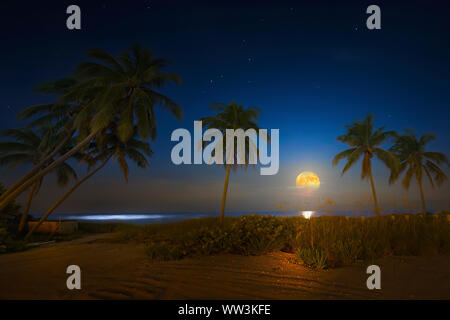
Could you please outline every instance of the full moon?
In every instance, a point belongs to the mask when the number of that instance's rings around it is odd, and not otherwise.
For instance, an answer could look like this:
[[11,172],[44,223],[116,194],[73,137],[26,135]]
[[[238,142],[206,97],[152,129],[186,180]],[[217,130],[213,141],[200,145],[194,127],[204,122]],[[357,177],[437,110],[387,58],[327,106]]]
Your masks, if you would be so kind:
[[297,176],[296,181],[296,186],[299,188],[305,188],[315,190],[319,188],[320,186],[320,180],[318,176],[314,173],[305,171],[307,172],[303,172]]

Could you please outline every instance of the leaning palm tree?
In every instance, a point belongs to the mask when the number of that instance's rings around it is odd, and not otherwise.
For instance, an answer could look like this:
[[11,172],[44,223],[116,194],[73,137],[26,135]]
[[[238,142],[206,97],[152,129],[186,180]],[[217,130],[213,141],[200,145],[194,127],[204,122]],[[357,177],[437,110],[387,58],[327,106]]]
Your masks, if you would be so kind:
[[[0,220],[5,219],[16,218],[20,216],[20,213],[21,205],[15,202],[15,201],[13,202],[12,202],[5,208],[0,211]],[[5,190],[5,188],[4,188],[2,183],[0,181],[0,196]]]
[[448,157],[445,154],[437,152],[430,152],[425,150],[425,146],[436,138],[433,134],[423,134],[419,139],[411,130],[406,130],[405,135],[401,135],[397,137],[395,144],[391,147],[390,151],[398,157],[400,164],[399,173],[406,172],[402,182],[404,188],[408,189],[413,176],[416,178],[419,188],[424,215],[427,213],[425,199],[423,189],[423,181],[424,173],[428,178],[433,189],[436,183],[439,187],[447,178],[447,176],[439,166],[443,164],[449,165]]
[[339,136],[337,139],[345,144],[349,145],[351,148],[343,151],[336,155],[333,160],[333,166],[336,166],[343,158],[348,160],[342,171],[342,175],[351,167],[363,156],[361,177],[362,179],[369,178],[371,186],[375,211],[375,215],[379,216],[379,209],[372,171],[372,158],[375,156],[390,169],[392,183],[398,173],[399,164],[397,158],[392,153],[381,148],[379,146],[385,143],[389,139],[395,137],[395,132],[391,131],[384,131],[385,127],[380,127],[374,131],[373,119],[373,115],[369,115],[361,122],[357,121],[350,125],[346,125],[347,132],[343,135]]
[[[51,123],[53,129],[58,131],[56,143],[54,149],[36,164],[20,179],[0,196],[0,201],[4,199],[39,171],[44,166],[53,161],[55,156],[61,154],[61,150],[65,147],[75,132],[73,125],[73,116],[79,108],[71,104],[57,104],[46,104],[31,106],[20,111],[17,115],[18,119],[22,121],[32,119],[27,123],[27,128],[38,129]],[[37,90],[38,93],[50,94],[57,97],[67,93],[73,88],[76,82],[73,78],[64,78],[54,82],[42,84]]]
[[126,159],[129,158],[141,168],[146,168],[149,164],[147,157],[151,156],[152,152],[148,143],[141,140],[135,136],[129,139],[125,144],[113,133],[107,133],[101,141],[101,144],[97,142],[90,145],[88,150],[82,160],[88,163],[88,170],[94,167],[96,168],[91,171],[84,177],[78,181],[62,196],[53,204],[33,227],[29,231],[25,238],[26,241],[33,233],[59,206],[82,184],[98,172],[112,159],[117,161],[125,180],[128,181],[129,167]]
[[[22,164],[30,164],[34,165],[42,160],[52,149],[57,138],[51,129],[46,130],[40,135],[28,128],[6,129],[0,133],[3,137],[13,138],[15,141],[4,141],[0,142],[0,166],[6,166],[6,171]],[[20,219],[18,229],[18,233],[22,232],[26,224],[33,197],[37,195],[43,182],[44,175],[31,186],[28,194],[25,207]],[[57,178],[57,182],[60,187],[65,187],[71,178],[78,178],[75,171],[68,163],[64,162],[53,170],[56,174]]]
[[[213,103],[211,107],[216,113],[216,116],[202,118],[203,124],[206,128],[216,129],[221,132],[223,141],[222,142],[224,149],[222,153],[225,160],[223,162],[226,169],[226,174],[222,199],[220,215],[220,224],[223,225],[224,214],[229,180],[230,170],[232,167],[235,171],[238,166],[237,158],[238,154],[237,150],[238,146],[234,143],[234,155],[233,164],[231,164],[227,161],[226,146],[233,142],[229,141],[226,141],[226,129],[241,129],[245,130],[250,129],[259,130],[257,123],[257,121],[260,111],[257,107],[250,107],[245,109],[243,105],[233,102],[229,104],[217,103]],[[246,167],[249,163],[249,150],[250,144],[254,142],[249,139],[249,143],[245,149],[244,160],[244,164],[240,166]],[[212,154],[214,156],[214,150]]]
[[168,82],[180,83],[180,79],[178,75],[160,72],[167,62],[163,59],[154,57],[151,51],[136,45],[116,58],[101,49],[93,49],[89,51],[89,56],[99,62],[86,62],[79,65],[74,76],[75,80],[61,97],[55,105],[71,106],[69,114],[74,125],[66,130],[72,134],[76,134],[76,145],[42,170],[34,168],[33,175],[29,178],[28,172],[26,181],[20,184],[16,183],[13,190],[9,190],[0,199],[0,210],[48,172],[84,148],[114,121],[118,118],[117,135],[121,141],[125,142],[132,137],[134,132],[133,127],[136,123],[139,136],[143,139],[155,136],[156,122],[154,111],[154,106],[162,106],[178,118],[181,118],[181,108],[169,98],[157,91]]

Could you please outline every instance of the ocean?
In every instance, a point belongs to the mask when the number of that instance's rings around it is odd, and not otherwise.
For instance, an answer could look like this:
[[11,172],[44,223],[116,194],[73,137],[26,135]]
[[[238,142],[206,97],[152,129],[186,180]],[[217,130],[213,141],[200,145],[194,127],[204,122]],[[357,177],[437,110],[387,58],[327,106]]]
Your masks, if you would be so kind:
[[[122,213],[94,213],[90,214],[52,214],[48,220],[53,221],[73,220],[98,223],[111,222],[115,222],[144,225],[145,224],[174,222],[188,219],[208,217],[218,217],[220,213]],[[328,213],[317,211],[298,211],[296,212],[226,212],[225,216],[237,217],[252,214],[264,215],[283,216],[304,216],[306,219],[314,216],[329,215]],[[357,214],[347,211],[342,211],[338,212],[333,212],[333,215],[362,216],[369,216],[373,214],[370,212],[361,212]],[[40,215],[32,215],[36,218],[40,218]]]

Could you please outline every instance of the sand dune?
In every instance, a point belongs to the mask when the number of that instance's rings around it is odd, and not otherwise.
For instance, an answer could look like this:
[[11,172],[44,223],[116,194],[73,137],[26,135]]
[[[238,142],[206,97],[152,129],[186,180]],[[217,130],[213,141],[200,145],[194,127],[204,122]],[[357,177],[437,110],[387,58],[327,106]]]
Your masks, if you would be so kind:
[[[19,253],[0,255],[0,299],[7,299],[375,299],[427,299],[431,298],[450,299],[450,256],[412,257],[391,257],[377,261],[382,271],[382,290],[369,291],[366,287],[366,263],[331,270],[319,271],[310,270],[298,264],[292,254],[277,252],[261,256],[220,255],[209,257],[190,258],[178,261],[162,262],[153,262],[145,255],[143,244],[129,243],[124,244],[104,242],[99,239],[104,236],[92,236],[68,242],[52,244]],[[82,271],[82,290],[71,290],[66,289],[66,267],[72,264],[79,265]]]

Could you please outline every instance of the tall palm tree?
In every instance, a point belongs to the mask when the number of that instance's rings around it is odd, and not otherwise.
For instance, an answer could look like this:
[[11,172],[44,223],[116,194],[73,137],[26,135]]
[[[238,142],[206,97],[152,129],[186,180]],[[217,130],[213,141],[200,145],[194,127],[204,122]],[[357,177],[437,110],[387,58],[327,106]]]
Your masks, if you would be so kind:
[[373,115],[369,115],[362,121],[357,121],[345,126],[347,130],[345,134],[338,137],[337,139],[345,144],[349,145],[351,148],[343,151],[336,155],[333,160],[333,166],[336,166],[343,158],[348,160],[342,171],[342,175],[351,167],[363,156],[361,177],[362,179],[369,178],[372,190],[375,212],[378,217],[379,209],[372,171],[372,158],[375,156],[390,169],[392,183],[398,173],[399,163],[397,158],[390,152],[379,147],[389,139],[395,137],[395,132],[391,131],[384,131],[385,127],[380,127],[374,131],[373,119]]
[[82,184],[103,168],[111,159],[117,161],[125,180],[128,181],[129,167],[126,159],[129,159],[136,163],[138,167],[145,168],[149,165],[147,158],[151,156],[152,152],[148,143],[141,140],[135,136],[131,138],[125,143],[120,140],[115,134],[110,132],[106,134],[102,140],[101,146],[99,143],[92,143],[83,158],[88,164],[88,169],[90,169],[100,162],[98,166],[84,177],[78,181],[62,196],[53,204],[33,227],[29,231],[25,238],[26,241],[33,233],[59,206],[63,202]]
[[406,130],[405,135],[398,136],[395,143],[389,150],[396,155],[400,162],[399,173],[406,172],[402,182],[404,188],[409,189],[410,183],[413,176],[416,178],[419,188],[424,215],[427,213],[425,199],[423,189],[423,177],[425,173],[429,180],[432,187],[436,184],[439,186],[447,179],[447,176],[439,166],[443,164],[449,165],[448,157],[445,154],[437,152],[430,152],[425,150],[426,145],[437,138],[432,134],[423,134],[419,139],[412,131]]
[[[28,128],[4,129],[0,134],[4,137],[14,138],[14,141],[4,141],[0,142],[0,166],[7,166],[6,170],[11,169],[21,164],[30,164],[34,165],[39,162],[51,151],[54,146],[56,139],[51,130],[44,131],[43,135],[40,135]],[[34,182],[29,191],[24,209],[19,222],[18,232],[22,232],[26,224],[33,197],[38,193],[43,182],[44,176]],[[75,179],[78,178],[75,171],[68,163],[64,162],[52,170],[56,173],[58,186],[64,187],[68,182],[71,177]]]
[[[260,111],[257,107],[250,107],[246,109],[243,105],[237,104],[235,101],[229,104],[217,103],[212,103],[211,108],[216,112],[215,116],[202,118],[203,124],[206,128],[216,129],[220,131],[222,135],[224,151],[223,152],[224,158],[226,158],[226,146],[231,142],[226,141],[226,129],[244,129],[242,130],[252,129],[259,130],[257,123],[257,121]],[[223,192],[220,215],[220,224],[223,225],[224,214],[226,202],[226,197],[228,188],[230,171],[231,168],[236,169],[238,165],[236,159],[238,154],[237,149],[237,144],[234,144],[234,164],[227,164],[227,158],[223,162],[226,169],[226,174]],[[248,166],[248,156],[250,143],[254,143],[253,141],[249,141],[249,143],[245,149],[245,157],[244,166]]]
[[154,111],[154,106],[162,106],[178,118],[181,118],[182,112],[180,107],[169,98],[157,91],[168,82],[180,83],[180,78],[177,74],[161,73],[161,69],[166,65],[167,60],[153,57],[152,51],[136,45],[116,58],[101,49],[91,49],[88,56],[100,62],[86,62],[79,65],[75,74],[75,81],[71,84],[70,88],[58,101],[55,105],[74,106],[70,110],[74,128],[68,130],[73,133],[77,132],[76,138],[77,144],[70,150],[42,170],[34,168],[33,176],[20,185],[15,184],[15,190],[8,190],[6,195],[0,198],[0,210],[24,191],[37,180],[48,172],[85,147],[111,123],[118,117],[117,135],[121,141],[125,142],[133,136],[133,127],[136,122],[138,134],[144,139],[156,135],[156,121]]

